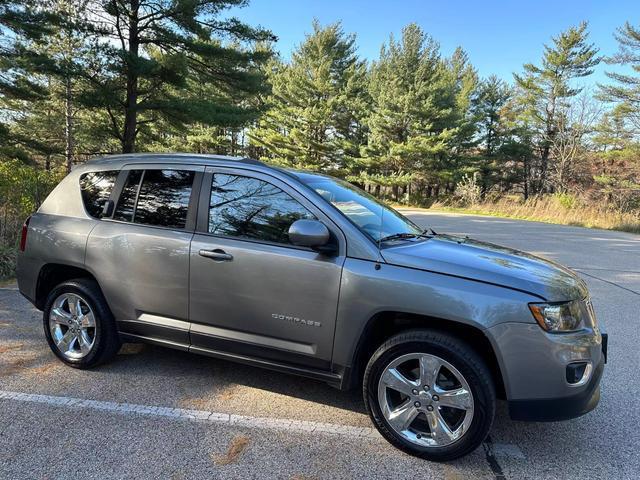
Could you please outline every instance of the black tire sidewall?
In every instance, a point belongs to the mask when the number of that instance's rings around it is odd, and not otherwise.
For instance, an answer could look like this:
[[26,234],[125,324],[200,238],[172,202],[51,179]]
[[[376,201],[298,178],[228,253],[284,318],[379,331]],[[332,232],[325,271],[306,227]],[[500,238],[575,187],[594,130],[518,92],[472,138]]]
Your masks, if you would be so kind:
[[[108,346],[107,336],[118,335],[114,330],[113,317],[105,301],[95,283],[87,280],[71,280],[63,283],[55,287],[48,295],[43,312],[43,325],[47,341],[54,354],[66,364],[76,368],[88,368],[98,364],[103,360]],[[71,359],[64,356],[60,351],[53,340],[49,327],[49,314],[55,300],[64,293],[72,293],[81,297],[93,311],[96,323],[95,342],[89,354],[79,359]]]
[[[495,391],[489,371],[480,358],[470,347],[447,335],[432,334],[418,331],[411,334],[405,334],[392,338],[376,351],[370,360],[365,373],[363,391],[366,407],[374,424],[381,434],[393,445],[410,454],[433,461],[445,461],[455,459],[468,453],[480,445],[490,430],[495,413]],[[380,377],[387,365],[400,356],[409,353],[427,353],[435,355],[445,360],[455,367],[465,378],[472,392],[474,403],[474,415],[467,433],[460,439],[452,444],[441,447],[421,447],[410,442],[398,435],[385,419],[378,402],[378,384]]]

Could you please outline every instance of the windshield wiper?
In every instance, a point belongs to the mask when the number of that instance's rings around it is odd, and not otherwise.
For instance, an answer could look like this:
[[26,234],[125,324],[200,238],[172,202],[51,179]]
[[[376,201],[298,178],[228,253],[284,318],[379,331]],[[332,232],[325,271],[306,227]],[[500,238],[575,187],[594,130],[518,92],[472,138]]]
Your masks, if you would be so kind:
[[412,233],[406,232],[393,234],[383,237],[379,241],[380,243],[393,240],[400,239],[423,238],[430,238],[434,235],[427,233],[427,230],[424,230],[420,233]]

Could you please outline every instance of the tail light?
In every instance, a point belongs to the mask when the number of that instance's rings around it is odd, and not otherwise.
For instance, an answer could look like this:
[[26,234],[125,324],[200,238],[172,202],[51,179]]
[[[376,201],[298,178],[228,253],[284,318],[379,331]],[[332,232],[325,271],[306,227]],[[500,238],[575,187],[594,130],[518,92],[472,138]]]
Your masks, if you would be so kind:
[[29,222],[30,222],[31,216],[29,216],[25,221],[22,227],[21,234],[20,243],[19,247],[20,251],[24,252],[26,247],[27,238]]

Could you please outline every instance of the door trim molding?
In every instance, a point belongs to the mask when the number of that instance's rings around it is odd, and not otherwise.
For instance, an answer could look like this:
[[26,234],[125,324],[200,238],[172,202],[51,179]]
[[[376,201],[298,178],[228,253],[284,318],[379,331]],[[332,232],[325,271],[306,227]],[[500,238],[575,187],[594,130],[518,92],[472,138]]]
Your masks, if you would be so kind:
[[222,351],[192,345],[189,349],[189,353],[194,353],[201,354],[217,358],[273,370],[285,373],[297,375],[324,381],[337,387],[341,387],[342,383],[342,375],[328,371],[301,367],[263,359]]
[[278,338],[249,333],[200,324],[195,323],[191,323],[190,333],[194,333],[236,342],[240,342],[277,349],[291,351],[307,355],[315,355],[317,351],[317,345],[295,342]]

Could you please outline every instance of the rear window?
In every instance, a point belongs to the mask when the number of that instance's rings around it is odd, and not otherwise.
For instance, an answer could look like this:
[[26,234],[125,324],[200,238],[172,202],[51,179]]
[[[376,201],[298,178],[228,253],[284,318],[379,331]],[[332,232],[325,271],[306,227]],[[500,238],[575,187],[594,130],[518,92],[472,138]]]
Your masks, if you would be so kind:
[[92,172],[81,175],[80,182],[81,193],[84,206],[89,215],[95,218],[101,218],[105,202],[109,199],[110,195],[115,183],[119,172],[117,171],[102,171],[100,172]]
[[114,219],[129,222],[180,229],[185,228],[192,187],[195,174],[193,171],[164,169],[162,170],[134,170],[130,171],[114,213]]

